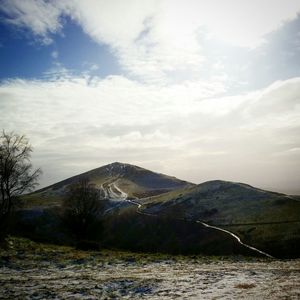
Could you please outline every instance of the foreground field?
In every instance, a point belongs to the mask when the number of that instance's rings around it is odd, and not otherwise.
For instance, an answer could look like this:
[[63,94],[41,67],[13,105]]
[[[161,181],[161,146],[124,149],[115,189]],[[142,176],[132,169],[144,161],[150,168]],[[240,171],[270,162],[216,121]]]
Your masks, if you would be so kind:
[[136,254],[128,252],[111,251],[105,250],[99,252],[91,251],[81,251],[68,247],[38,244],[24,239],[10,237],[8,250],[0,250],[0,299],[177,299],[300,299],[300,260],[271,260],[237,257],[211,257],[193,256],[186,257],[155,254]]

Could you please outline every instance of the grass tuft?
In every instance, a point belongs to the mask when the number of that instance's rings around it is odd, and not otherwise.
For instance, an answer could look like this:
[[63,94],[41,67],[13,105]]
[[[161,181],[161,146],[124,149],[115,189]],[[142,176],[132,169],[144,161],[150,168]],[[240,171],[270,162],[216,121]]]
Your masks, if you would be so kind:
[[248,284],[250,283],[242,283],[235,285],[235,288],[243,289],[247,289],[254,288],[256,285],[252,283]]

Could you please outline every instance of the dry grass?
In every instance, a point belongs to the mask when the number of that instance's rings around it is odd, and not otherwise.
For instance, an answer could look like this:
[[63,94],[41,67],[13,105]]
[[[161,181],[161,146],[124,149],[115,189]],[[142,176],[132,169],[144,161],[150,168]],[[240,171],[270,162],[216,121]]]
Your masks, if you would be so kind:
[[252,283],[248,284],[249,283],[242,283],[235,285],[235,288],[243,289],[247,289],[254,288],[256,285]]

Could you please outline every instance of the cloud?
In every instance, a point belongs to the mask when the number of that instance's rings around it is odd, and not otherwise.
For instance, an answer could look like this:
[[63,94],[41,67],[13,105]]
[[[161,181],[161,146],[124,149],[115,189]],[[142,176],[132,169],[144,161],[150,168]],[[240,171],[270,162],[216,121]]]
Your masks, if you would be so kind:
[[187,3],[183,0],[151,0],[147,1],[131,0],[126,1],[118,0],[88,0],[84,1],[76,0],[47,1],[43,0],[4,0],[1,9],[7,15],[6,22],[21,27],[28,28],[45,43],[51,43],[53,34],[62,31],[64,20],[63,16],[68,16],[79,24],[88,35],[99,43],[109,45],[123,67],[132,75],[149,82],[174,82],[176,78],[199,79],[203,74],[203,66],[206,60],[203,39],[214,39],[240,47],[256,47],[263,43],[266,34],[279,28],[285,21],[295,19],[299,10],[300,0],[292,0],[284,3],[280,0],[251,1],[246,3],[236,0],[230,0],[223,2],[216,0],[207,0],[203,1],[191,0]]
[[273,118],[277,116],[285,116],[290,121],[292,120],[292,116],[299,111],[300,107],[299,96],[300,98],[300,89],[299,78],[292,78],[294,79],[277,81],[272,84],[263,91],[260,96],[253,105],[251,109],[251,114],[259,115],[265,118],[269,116]]
[[1,4],[1,11],[5,13],[7,17],[5,20],[6,23],[22,28],[27,28],[31,30],[33,34],[37,36],[42,42],[42,43],[47,45],[52,43],[51,34],[57,33],[61,30],[63,26],[60,21],[60,16],[62,12],[61,8],[57,6],[55,2],[39,0],[27,0],[23,1],[17,0],[3,0]]
[[236,0],[226,1],[226,4],[219,1],[200,1],[191,0],[188,4],[183,0],[146,1],[147,4],[134,0],[125,2],[119,1],[112,1],[108,2],[91,0],[87,2],[74,1],[70,9],[72,15],[83,28],[87,34],[100,43],[105,43],[111,46],[117,55],[122,66],[126,68],[131,74],[149,81],[163,82],[180,77],[187,79],[200,77],[206,57],[204,52],[202,39],[206,37],[222,40],[227,43],[237,46],[248,47],[255,47],[261,44],[265,35],[270,32],[277,29],[285,21],[295,18],[299,9],[300,1],[292,1],[283,5],[278,1],[252,1],[246,4]]
[[[98,64],[86,64],[87,72],[77,76],[64,67],[63,62],[55,62],[41,80],[8,80],[2,83],[0,89],[0,126],[28,135],[35,148],[34,162],[43,167],[45,175],[43,184],[47,184],[115,160],[134,163],[196,182],[218,178],[243,181],[265,187],[272,182],[279,188],[294,189],[299,184],[299,136],[300,122],[299,91],[300,81],[297,67],[298,47],[299,1],[272,0],[244,2],[237,0],[229,0],[225,3],[216,0],[198,1],[169,0],[129,1],[107,0],[51,0],[5,0],[0,3],[4,22],[16,27],[29,30],[44,44],[52,43],[56,33],[63,33],[64,24],[70,20],[79,24],[85,33],[98,43],[108,45],[126,71],[124,76],[92,77],[87,75],[97,73]],[[255,77],[260,82],[252,92],[245,92],[244,86],[250,85]],[[50,54],[54,59],[58,59],[58,52],[54,51]],[[244,92],[238,93],[239,85]]]
[[[300,142],[299,134],[300,120],[299,92],[300,78],[277,82],[264,89],[246,94],[229,97],[221,97],[218,84],[213,88],[213,83],[197,82],[165,86],[144,84],[118,76],[113,76],[102,79],[67,75],[45,81],[37,80],[12,80],[2,83],[0,90],[0,127],[18,132],[27,134],[34,146],[34,163],[44,168],[44,185],[113,161],[122,161],[136,164],[197,182],[218,178],[243,181],[260,186],[269,186],[271,181],[280,189],[295,189],[300,178],[300,159],[298,153]],[[292,179],[289,183],[283,183],[287,177]]]
[[59,55],[58,51],[52,51],[51,53],[51,57],[55,59],[57,59]]
[[90,68],[91,71],[97,71],[99,68],[100,67],[96,64],[92,64]]

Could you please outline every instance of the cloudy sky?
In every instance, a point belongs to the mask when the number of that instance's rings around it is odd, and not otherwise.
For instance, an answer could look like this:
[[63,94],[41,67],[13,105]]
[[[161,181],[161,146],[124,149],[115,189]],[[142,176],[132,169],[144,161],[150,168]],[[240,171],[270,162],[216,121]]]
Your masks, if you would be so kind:
[[111,0],[0,0],[0,128],[27,135],[34,147],[33,160],[35,166],[41,166],[44,172],[41,182],[43,186],[96,167],[116,161],[131,163],[198,183],[213,179],[220,179],[244,182],[260,187],[288,193],[300,193],[300,0]]

